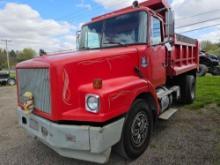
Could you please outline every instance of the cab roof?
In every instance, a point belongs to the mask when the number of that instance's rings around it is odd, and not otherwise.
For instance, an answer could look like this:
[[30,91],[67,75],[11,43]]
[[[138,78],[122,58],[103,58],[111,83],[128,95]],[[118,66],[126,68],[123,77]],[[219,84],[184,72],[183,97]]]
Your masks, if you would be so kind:
[[[154,11],[159,13],[161,15],[165,17],[165,11],[170,8],[170,7],[166,0],[147,0],[149,1],[145,1],[139,4],[140,7],[146,7]],[[103,15],[92,18],[92,21],[97,21],[105,19],[110,17],[111,16],[117,15],[121,13],[126,13],[124,12],[129,11],[133,9],[133,6],[130,6],[128,7],[114,11]]]

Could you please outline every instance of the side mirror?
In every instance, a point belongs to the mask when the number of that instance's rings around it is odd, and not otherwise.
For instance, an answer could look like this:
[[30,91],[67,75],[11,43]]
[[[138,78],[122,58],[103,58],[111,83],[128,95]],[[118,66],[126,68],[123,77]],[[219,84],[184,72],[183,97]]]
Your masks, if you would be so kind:
[[173,48],[170,42],[166,42],[168,43],[165,43],[165,46],[168,52],[172,52]]
[[81,31],[77,31],[76,34],[76,49],[79,50],[80,43],[80,39]]
[[170,42],[171,40],[172,42],[173,37],[174,39],[175,33],[175,23],[174,12],[170,9],[168,9],[166,13],[166,25],[165,23],[166,27],[166,36]]

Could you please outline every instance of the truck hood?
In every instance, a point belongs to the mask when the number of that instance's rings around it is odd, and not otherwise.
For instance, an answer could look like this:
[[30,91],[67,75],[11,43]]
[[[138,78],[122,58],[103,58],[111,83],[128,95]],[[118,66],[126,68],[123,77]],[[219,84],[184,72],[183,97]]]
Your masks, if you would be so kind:
[[79,51],[75,52],[64,53],[48,55],[36,57],[30,60],[25,61],[18,64],[17,65],[16,67],[19,68],[33,68],[49,67],[52,65],[54,66],[59,65],[59,66],[71,63],[96,59],[103,58],[111,56],[112,57],[116,55],[122,55],[126,54],[135,53],[137,52],[137,49],[134,47],[129,47],[125,48],[114,48],[98,50]]
[[[49,80],[50,92],[52,109],[52,113],[48,116],[39,112],[38,115],[42,116],[49,119],[57,120],[62,118],[62,114],[64,114],[71,110],[76,111],[80,108],[84,108],[85,93],[88,93],[82,91],[83,87],[88,86],[92,87],[92,82],[96,79],[103,79],[103,86],[106,81],[113,81],[114,79],[126,77],[132,77],[136,76],[135,70],[134,70],[137,65],[139,65],[139,51],[138,47],[133,47],[113,48],[101,50],[95,50],[75,52],[69,53],[59,54],[37,57],[31,60],[23,62],[17,65],[17,69],[31,69],[32,72],[36,67],[36,69],[47,68],[49,69],[49,79],[44,79],[41,81]],[[31,75],[27,76],[25,82],[29,84],[34,83],[38,89],[37,94],[40,89],[43,89],[40,84],[35,84],[35,82],[39,82],[40,74]],[[20,80],[18,75],[17,79],[19,84]],[[28,88],[23,91],[29,90]],[[23,86],[29,86],[28,84]],[[83,113],[85,111],[82,109]],[[30,79],[30,82],[27,81]],[[44,91],[40,92],[43,93]]]

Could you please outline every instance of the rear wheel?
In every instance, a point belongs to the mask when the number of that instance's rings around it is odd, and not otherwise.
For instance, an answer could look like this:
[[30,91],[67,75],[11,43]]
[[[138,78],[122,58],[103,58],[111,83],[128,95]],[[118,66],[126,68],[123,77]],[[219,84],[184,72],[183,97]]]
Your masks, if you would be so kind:
[[211,69],[211,73],[215,76],[220,75],[220,67],[215,67]]
[[182,103],[189,104],[193,103],[194,99],[195,101],[196,93],[196,77],[192,75],[186,75],[182,77],[180,81],[180,86],[181,90],[180,101]]
[[152,112],[149,108],[149,107],[145,101],[141,99],[137,99],[133,104],[124,124],[123,132],[122,135],[121,139],[119,143],[116,147],[116,151],[122,156],[128,159],[135,159],[139,157],[146,149],[147,148],[150,141],[152,131],[153,127],[153,119]]

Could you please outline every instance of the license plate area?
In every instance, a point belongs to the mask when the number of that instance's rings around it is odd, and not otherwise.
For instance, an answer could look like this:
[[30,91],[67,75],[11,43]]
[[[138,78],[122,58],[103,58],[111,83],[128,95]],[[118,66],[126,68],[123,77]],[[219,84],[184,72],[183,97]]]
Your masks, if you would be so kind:
[[36,131],[39,131],[39,124],[36,120],[32,119],[30,119],[29,122],[29,127]]

